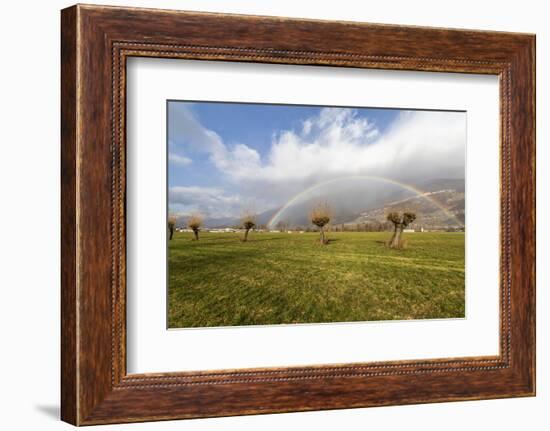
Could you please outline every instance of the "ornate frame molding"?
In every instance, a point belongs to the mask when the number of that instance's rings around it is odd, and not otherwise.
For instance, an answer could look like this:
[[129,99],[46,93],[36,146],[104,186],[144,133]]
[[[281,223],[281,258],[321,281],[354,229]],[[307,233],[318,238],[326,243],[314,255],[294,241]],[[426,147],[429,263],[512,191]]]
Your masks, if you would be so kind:
[[[62,315],[62,419],[74,424],[89,424],[382,405],[533,395],[535,370],[534,283],[535,224],[534,153],[534,36],[528,35],[254,17],[79,5],[62,11]],[[372,68],[494,74],[500,76],[501,130],[501,211],[500,354],[495,357],[442,358],[433,360],[343,364],[323,366],[126,375],[125,276],[125,199],[126,59],[131,56]],[[334,43],[322,36],[336,30],[342,37]],[[318,42],[311,41],[310,34],[321,35]],[[271,29],[258,35],[257,28]],[[527,221],[517,213],[530,214]],[[215,25],[218,31],[203,31]],[[86,221],[106,220],[94,225]]]

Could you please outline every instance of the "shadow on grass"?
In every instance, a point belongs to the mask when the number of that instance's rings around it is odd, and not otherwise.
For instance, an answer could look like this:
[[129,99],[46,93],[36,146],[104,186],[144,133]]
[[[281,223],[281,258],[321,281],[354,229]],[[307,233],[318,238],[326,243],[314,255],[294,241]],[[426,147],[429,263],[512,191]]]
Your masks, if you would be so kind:
[[232,237],[222,238],[210,239],[212,238],[201,239],[197,241],[193,239],[187,240],[182,240],[180,239],[176,242],[169,242],[169,245],[174,244],[173,246],[176,247],[180,241],[186,244],[196,244],[197,247],[214,246],[218,246],[222,244],[243,243],[249,243],[271,241],[283,240],[287,238],[282,237],[272,238],[250,238],[246,241],[243,241],[243,239],[237,236]]
[[185,256],[180,259],[169,257],[169,273],[173,270],[184,270],[188,269],[188,266],[191,261],[195,267],[201,265],[205,267],[212,265],[214,267],[218,267],[223,264],[231,265],[234,262],[240,262],[243,258],[247,261],[253,261],[258,255],[256,250],[252,249],[245,251],[239,250],[239,253],[235,253],[235,251],[231,249],[220,251],[213,254],[201,254],[199,253]]
[[275,238],[249,238],[246,242],[241,239],[240,243],[241,242],[247,243],[245,242],[251,243],[258,242],[271,241],[282,240],[286,238],[281,237],[277,237]]

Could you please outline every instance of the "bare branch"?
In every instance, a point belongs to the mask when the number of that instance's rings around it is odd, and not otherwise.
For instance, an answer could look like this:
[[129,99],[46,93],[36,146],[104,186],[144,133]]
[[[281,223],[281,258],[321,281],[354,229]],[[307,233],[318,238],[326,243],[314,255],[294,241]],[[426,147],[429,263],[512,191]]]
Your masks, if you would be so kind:
[[324,228],[330,221],[332,217],[332,211],[330,207],[326,202],[322,204],[317,204],[310,212],[309,216],[311,223],[318,227],[320,232],[320,243],[324,245],[328,242],[325,239]]
[[251,211],[247,210],[243,213],[243,214],[241,218],[241,224],[245,231],[243,242],[246,242],[248,239],[248,235],[249,231],[255,227],[257,222],[256,221],[256,217]]
[[199,240],[199,232],[203,224],[203,218],[201,214],[196,213],[191,215],[190,215],[187,221],[187,224],[188,228],[192,230],[195,236],[195,240]]

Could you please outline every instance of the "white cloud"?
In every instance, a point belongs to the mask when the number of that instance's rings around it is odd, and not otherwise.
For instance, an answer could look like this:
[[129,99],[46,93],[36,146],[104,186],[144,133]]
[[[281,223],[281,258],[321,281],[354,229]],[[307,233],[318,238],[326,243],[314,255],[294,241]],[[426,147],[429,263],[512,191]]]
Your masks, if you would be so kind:
[[169,195],[170,211],[183,214],[181,215],[198,212],[204,215],[214,215],[217,217],[231,217],[240,212],[243,200],[240,195],[231,195],[226,193],[223,189],[212,187],[184,186],[177,186],[169,188]]
[[169,162],[180,166],[186,166],[192,163],[191,159],[185,156],[176,154],[176,153],[169,152],[168,157]]
[[[260,156],[257,151],[243,144],[238,144],[230,148],[224,144],[220,136],[216,133],[203,127],[188,108],[182,104],[176,104],[169,111],[169,122],[171,129],[172,138],[170,142],[172,147],[185,146],[193,151],[208,153],[211,161],[215,165],[217,169],[228,175],[234,177],[245,176],[253,176],[260,166]],[[173,140],[179,137],[180,141]]]
[[357,174],[387,176],[391,178],[407,180],[444,176],[463,177],[465,140],[465,123],[463,114],[432,112],[406,112],[400,115],[396,122],[383,134],[366,120],[356,118],[353,110],[331,110],[322,110],[319,117],[309,121],[313,124],[305,128],[308,133],[289,131],[282,132],[273,143],[268,158],[268,163],[261,167],[260,177],[276,181],[332,178],[340,176]]
[[302,135],[308,135],[311,131],[313,124],[311,120],[308,119],[304,121],[302,127]]

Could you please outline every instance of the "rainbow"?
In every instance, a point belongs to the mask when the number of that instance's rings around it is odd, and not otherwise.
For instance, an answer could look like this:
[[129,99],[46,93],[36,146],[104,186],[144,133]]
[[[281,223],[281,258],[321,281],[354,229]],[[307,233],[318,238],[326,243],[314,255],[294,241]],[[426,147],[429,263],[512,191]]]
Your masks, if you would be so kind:
[[316,184],[297,194],[287,201],[273,216],[269,221],[267,225],[270,230],[281,218],[281,217],[287,209],[312,192],[317,190],[320,188],[333,183],[355,179],[364,179],[380,181],[398,186],[412,192],[416,195],[425,199],[428,201],[440,210],[449,218],[454,219],[461,227],[464,224],[453,214],[449,210],[434,199],[430,197],[427,193],[409,184],[404,183],[384,177],[367,175],[351,175],[353,176],[339,177]]

